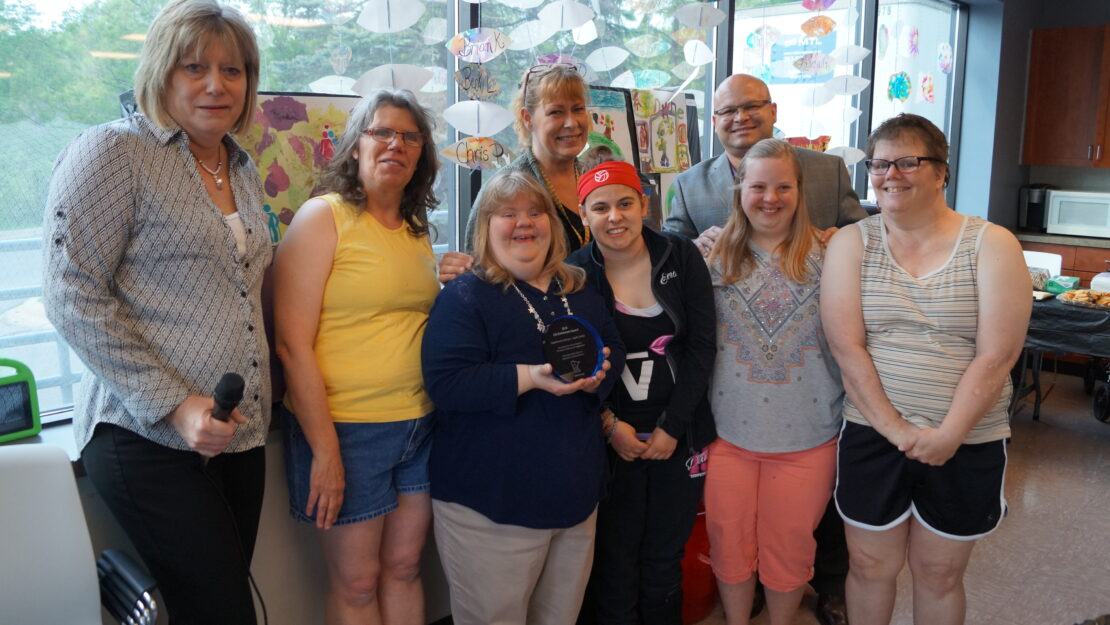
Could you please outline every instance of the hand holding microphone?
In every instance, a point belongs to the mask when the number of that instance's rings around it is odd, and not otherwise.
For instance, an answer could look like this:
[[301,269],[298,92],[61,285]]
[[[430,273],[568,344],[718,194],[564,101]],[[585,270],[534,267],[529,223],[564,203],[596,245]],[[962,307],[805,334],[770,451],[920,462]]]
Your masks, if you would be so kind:
[[191,449],[207,457],[213,457],[223,452],[232,439],[238,425],[246,423],[246,418],[235,408],[243,397],[244,384],[243,379],[236,373],[226,373],[219,382],[212,398],[196,395],[189,395],[167,418]]

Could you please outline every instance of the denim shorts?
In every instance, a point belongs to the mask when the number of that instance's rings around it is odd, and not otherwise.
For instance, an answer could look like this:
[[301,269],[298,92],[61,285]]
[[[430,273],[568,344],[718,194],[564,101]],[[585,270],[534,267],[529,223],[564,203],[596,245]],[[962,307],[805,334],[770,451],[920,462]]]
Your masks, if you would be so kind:
[[[387,514],[398,507],[398,495],[427,492],[430,487],[427,466],[430,452],[433,417],[429,414],[421,418],[387,423],[335,423],[345,475],[345,493],[336,524],[349,524],[367,520]],[[295,417],[287,409],[281,408],[286,419],[285,440],[285,455],[291,517],[304,522],[315,523],[315,518],[304,513],[310,487],[312,451]]]

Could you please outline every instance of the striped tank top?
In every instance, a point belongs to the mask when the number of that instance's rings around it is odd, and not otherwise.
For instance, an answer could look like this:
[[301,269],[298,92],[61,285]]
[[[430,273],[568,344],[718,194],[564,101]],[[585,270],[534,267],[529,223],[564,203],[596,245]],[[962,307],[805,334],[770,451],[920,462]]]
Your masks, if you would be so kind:
[[[956,244],[945,265],[923,276],[915,278],[898,265],[890,253],[885,228],[879,214],[859,222],[864,248],[861,270],[861,301],[868,349],[888,398],[905,419],[918,426],[938,427],[948,412],[957,385],[975,355],[978,314],[977,259],[983,234],[989,222],[966,215]],[[1008,377],[995,402],[968,434],[964,444],[975,444],[1003,439],[1010,435],[1007,408],[1012,389]],[[857,408],[846,398],[843,417],[854,424],[869,425]]]

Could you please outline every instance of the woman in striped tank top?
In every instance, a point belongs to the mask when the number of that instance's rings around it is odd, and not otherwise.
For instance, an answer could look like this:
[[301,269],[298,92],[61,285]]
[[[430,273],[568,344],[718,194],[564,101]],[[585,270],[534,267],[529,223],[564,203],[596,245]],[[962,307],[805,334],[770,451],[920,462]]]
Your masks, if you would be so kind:
[[915,623],[963,624],[966,609],[963,576],[975,541],[994,530],[1006,512],[1003,484],[1009,428],[1006,410],[1011,391],[1009,372],[1021,350],[1031,309],[1030,282],[1019,244],[1010,232],[978,218],[958,214],[946,205],[944,191],[948,181],[948,146],[943,133],[925,118],[904,113],[883,123],[869,138],[867,167],[882,213],[841,230],[832,238],[826,258],[821,297],[822,319],[834,355],[841,368],[847,398],[844,405],[845,424],[839,441],[836,503],[845,523],[851,566],[846,588],[849,619],[853,625],[887,624],[891,621],[898,575],[907,558],[912,572]]

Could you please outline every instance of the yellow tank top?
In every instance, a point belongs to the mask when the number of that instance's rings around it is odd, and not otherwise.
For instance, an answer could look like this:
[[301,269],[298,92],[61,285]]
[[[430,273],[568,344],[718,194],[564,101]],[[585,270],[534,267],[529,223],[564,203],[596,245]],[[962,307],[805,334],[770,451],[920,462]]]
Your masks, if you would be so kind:
[[428,237],[413,237],[406,226],[391,230],[335,193],[322,196],[332,209],[337,235],[333,264],[325,289],[314,351],[325,384],[330,412],[335,422],[393,422],[418,418],[430,412],[433,406],[424,390],[421,368],[421,343],[431,306],[439,291],[435,260]]

